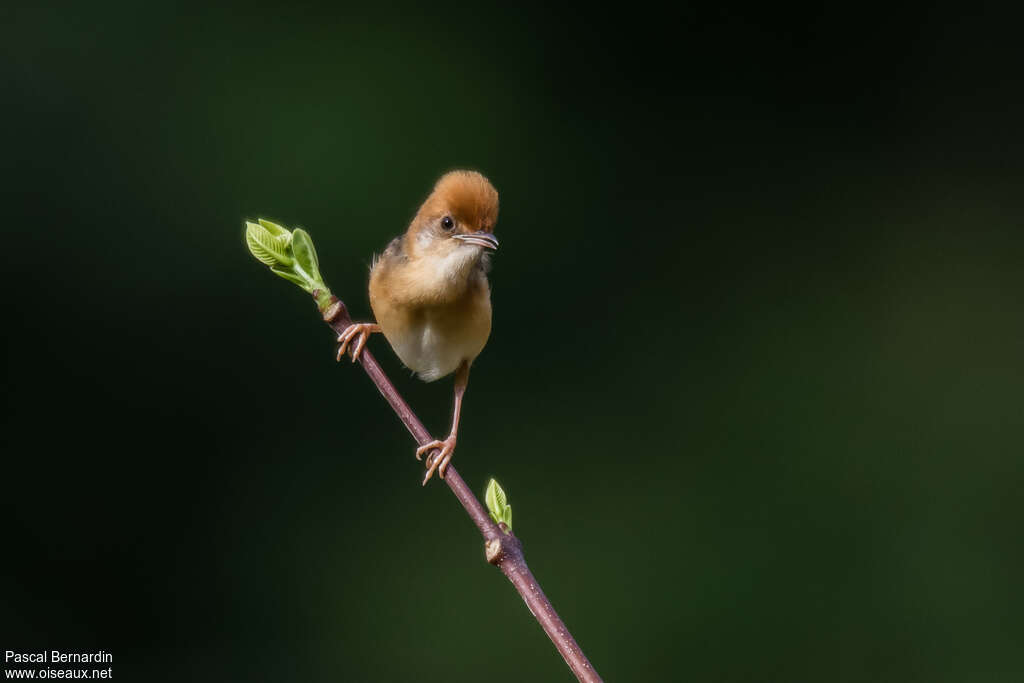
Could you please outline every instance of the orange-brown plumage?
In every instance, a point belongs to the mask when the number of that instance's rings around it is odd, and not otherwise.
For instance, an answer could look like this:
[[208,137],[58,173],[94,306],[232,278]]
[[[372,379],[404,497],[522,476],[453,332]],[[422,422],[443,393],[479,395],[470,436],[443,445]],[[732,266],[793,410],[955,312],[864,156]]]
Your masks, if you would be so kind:
[[450,212],[465,226],[475,226],[479,230],[492,232],[497,221],[499,205],[498,194],[492,184],[479,172],[458,170],[447,173],[438,180],[430,196],[424,201],[413,220],[411,227]]
[[353,325],[339,339],[342,343],[339,358],[351,341],[358,338],[352,354],[357,357],[369,332],[381,331],[404,364],[425,381],[433,381],[456,371],[455,412],[450,437],[419,449],[418,454],[437,448],[439,452],[430,460],[426,480],[439,466],[442,477],[455,445],[462,398],[468,379],[469,367],[485,346],[491,327],[490,287],[487,278],[490,251],[499,246],[493,234],[499,208],[497,191],[483,175],[472,171],[453,171],[442,176],[417,212],[405,234],[393,240],[372,265],[369,286],[370,302],[378,323]]

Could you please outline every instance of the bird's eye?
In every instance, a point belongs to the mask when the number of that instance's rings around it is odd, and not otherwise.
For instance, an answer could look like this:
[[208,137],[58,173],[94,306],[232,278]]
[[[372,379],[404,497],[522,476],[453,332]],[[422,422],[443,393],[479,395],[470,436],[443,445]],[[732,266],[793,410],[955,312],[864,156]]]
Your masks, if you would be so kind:
[[445,216],[441,222],[442,227],[446,230],[452,230],[454,227],[454,223],[453,219],[449,216]]

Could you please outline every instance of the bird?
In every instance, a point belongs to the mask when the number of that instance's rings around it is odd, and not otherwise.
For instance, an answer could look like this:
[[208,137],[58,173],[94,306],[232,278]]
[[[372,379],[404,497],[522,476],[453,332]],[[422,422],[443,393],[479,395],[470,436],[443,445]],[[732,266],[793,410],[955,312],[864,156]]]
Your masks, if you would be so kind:
[[412,219],[405,233],[393,239],[381,254],[372,260],[368,287],[370,303],[376,323],[353,323],[339,335],[338,362],[350,347],[353,364],[358,359],[370,335],[381,332],[402,363],[424,381],[432,382],[455,372],[453,417],[449,437],[422,445],[414,453],[419,461],[425,454],[437,451],[426,459],[425,486],[436,470],[443,480],[456,446],[463,400],[467,388],[470,368],[484,347],[491,333],[492,313],[489,279],[490,257],[500,244],[493,234],[499,211],[498,192],[487,178],[477,171],[453,170],[441,176]]

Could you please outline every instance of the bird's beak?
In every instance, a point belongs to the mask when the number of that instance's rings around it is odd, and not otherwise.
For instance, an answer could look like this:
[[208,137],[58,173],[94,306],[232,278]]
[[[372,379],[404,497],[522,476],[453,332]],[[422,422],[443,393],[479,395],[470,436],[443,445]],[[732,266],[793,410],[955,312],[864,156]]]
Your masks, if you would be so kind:
[[491,250],[497,250],[499,243],[492,233],[482,231],[468,234],[459,234],[453,235],[454,238],[470,244],[476,245]]

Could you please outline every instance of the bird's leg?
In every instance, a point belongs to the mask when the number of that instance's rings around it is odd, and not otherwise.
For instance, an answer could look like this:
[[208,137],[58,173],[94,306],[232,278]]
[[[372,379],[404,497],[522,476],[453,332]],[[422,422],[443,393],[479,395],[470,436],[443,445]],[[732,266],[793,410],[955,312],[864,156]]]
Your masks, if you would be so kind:
[[342,332],[337,341],[341,344],[337,355],[337,359],[340,363],[341,358],[346,352],[352,339],[357,339],[357,340],[352,352],[352,362],[355,363],[358,359],[365,345],[369,335],[376,332],[381,332],[381,328],[378,324],[370,323],[353,323]]
[[454,399],[454,413],[451,431],[446,440],[435,440],[418,448],[416,452],[417,459],[421,459],[423,454],[437,448],[437,452],[429,456],[426,461],[427,471],[423,480],[425,486],[436,470],[442,480],[444,478],[445,472],[455,450],[463,397],[467,387],[469,372],[469,363],[465,360],[459,367],[455,376]]

